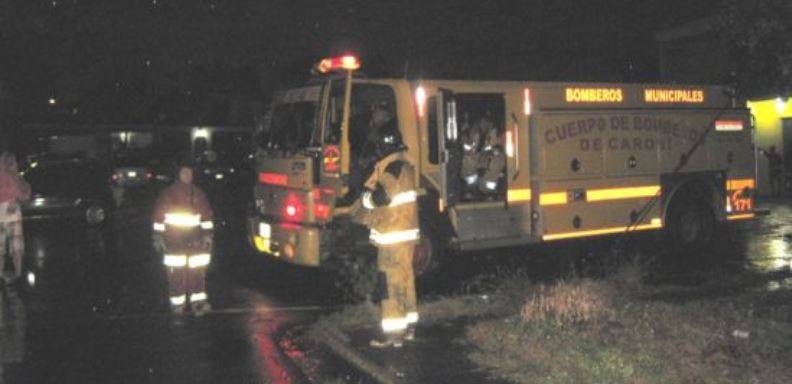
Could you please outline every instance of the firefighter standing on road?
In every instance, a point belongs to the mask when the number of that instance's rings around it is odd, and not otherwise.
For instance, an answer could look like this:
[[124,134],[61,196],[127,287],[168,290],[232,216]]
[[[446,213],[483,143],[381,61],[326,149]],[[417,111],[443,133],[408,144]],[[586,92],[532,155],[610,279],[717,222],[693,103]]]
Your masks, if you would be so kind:
[[384,107],[380,106],[373,111],[371,131],[366,148],[363,154],[369,161],[371,171],[364,185],[364,191],[361,196],[362,212],[357,218],[370,228],[370,240],[378,248],[378,267],[385,276],[387,290],[381,302],[381,318],[382,336],[371,341],[372,347],[402,347],[404,340],[411,340],[414,336],[414,327],[418,320],[418,315],[413,266],[413,255],[415,244],[420,238],[416,203],[417,197],[414,166],[409,163],[404,154],[405,148],[400,134],[390,113]]
[[167,269],[169,288],[169,299],[173,313],[180,313],[190,309],[200,316],[210,310],[206,290],[206,272],[211,260],[211,252],[213,225],[213,212],[205,194],[201,189],[193,184],[193,169],[191,163],[185,162],[178,167],[177,180],[160,194],[156,203],[154,213],[154,244],[156,249],[163,254],[163,263]]

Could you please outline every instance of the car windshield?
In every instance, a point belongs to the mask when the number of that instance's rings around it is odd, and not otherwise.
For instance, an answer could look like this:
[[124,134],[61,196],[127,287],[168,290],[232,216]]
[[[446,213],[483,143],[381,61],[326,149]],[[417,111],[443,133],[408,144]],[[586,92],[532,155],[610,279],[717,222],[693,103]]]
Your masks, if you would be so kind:
[[315,132],[317,126],[316,121],[316,115],[320,90],[319,86],[294,89],[276,95],[276,100],[267,117],[263,128],[258,137],[259,146],[263,149],[273,149],[293,152],[301,150],[314,145],[318,145],[318,138]]
[[115,167],[144,167],[148,165],[152,162],[152,157],[150,154],[143,152],[128,152],[120,154],[114,156],[113,163]]
[[31,185],[32,193],[37,196],[46,197],[71,197],[78,196],[87,192],[98,189],[104,179],[103,174],[97,166],[89,164],[85,164],[74,162],[67,163],[48,164],[29,169],[25,175],[25,179]]

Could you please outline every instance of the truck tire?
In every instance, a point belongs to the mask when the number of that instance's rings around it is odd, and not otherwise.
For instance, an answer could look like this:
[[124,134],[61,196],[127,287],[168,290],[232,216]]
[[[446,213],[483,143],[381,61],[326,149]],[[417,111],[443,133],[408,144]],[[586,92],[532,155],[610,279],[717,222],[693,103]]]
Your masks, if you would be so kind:
[[717,230],[717,223],[712,206],[706,195],[697,190],[690,190],[672,201],[667,218],[666,237],[675,250],[693,252],[703,250],[712,244]]
[[413,267],[415,276],[423,276],[437,268],[441,263],[441,259],[445,256],[446,247],[441,238],[436,231],[429,229],[430,228],[421,228],[421,239],[416,243],[413,261]]

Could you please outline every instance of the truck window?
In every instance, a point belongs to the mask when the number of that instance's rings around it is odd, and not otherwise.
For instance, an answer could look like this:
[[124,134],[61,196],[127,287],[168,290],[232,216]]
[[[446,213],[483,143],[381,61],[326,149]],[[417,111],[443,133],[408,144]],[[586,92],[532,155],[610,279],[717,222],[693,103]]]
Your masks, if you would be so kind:
[[438,164],[439,160],[438,124],[437,121],[437,96],[433,96],[428,99],[427,129],[429,148],[428,158],[431,164]]
[[[383,106],[392,115],[398,127],[396,111],[395,93],[389,85],[358,83],[353,83],[350,107],[349,132],[350,158],[349,193],[346,198],[353,199],[361,189],[364,181],[363,176],[364,171],[360,164],[360,155],[366,143],[371,123],[371,114],[375,105]],[[324,136],[325,144],[338,144],[341,139],[341,127],[343,111],[345,80],[332,82],[328,110],[328,116]]]
[[316,110],[317,104],[313,102],[295,102],[297,103],[277,104],[273,107],[271,119],[269,121],[269,126],[265,127],[260,138],[260,145],[266,148],[277,149],[292,152],[306,148],[317,143],[312,143],[312,138],[315,127]]
[[273,149],[290,152],[295,152],[320,144],[316,132],[316,124],[318,103],[321,87],[317,86],[292,89],[276,94],[274,104],[270,110],[262,128],[257,137],[257,143],[263,149]]
[[[365,143],[370,122],[372,109],[376,104],[384,105],[394,118],[396,117],[395,95],[392,88],[386,85],[357,83],[352,86],[352,99],[350,104],[349,137],[352,156],[356,155]],[[345,81],[334,81],[332,85],[328,111],[328,119],[325,134],[325,144],[339,144],[341,137],[341,123],[342,123]]]

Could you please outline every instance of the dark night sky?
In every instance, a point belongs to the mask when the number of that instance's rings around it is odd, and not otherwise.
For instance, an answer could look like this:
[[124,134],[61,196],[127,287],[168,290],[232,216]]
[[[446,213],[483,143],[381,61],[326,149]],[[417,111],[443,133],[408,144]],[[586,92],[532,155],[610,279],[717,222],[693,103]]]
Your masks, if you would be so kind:
[[[654,31],[705,16],[717,0],[698,1],[662,0],[633,1],[623,0],[558,1],[540,0],[472,2],[427,0],[378,2],[374,1],[152,0],[125,1],[121,0],[5,0],[0,7],[0,91],[5,111],[22,117],[50,114],[97,122],[148,122],[166,120],[177,122],[196,111],[211,109],[222,100],[262,100],[275,86],[305,78],[311,64],[319,57],[349,50],[360,52],[366,73],[372,76],[400,76],[419,77],[556,80],[655,81],[658,70],[657,47],[653,39]],[[47,105],[49,97],[58,99],[55,107]]]

